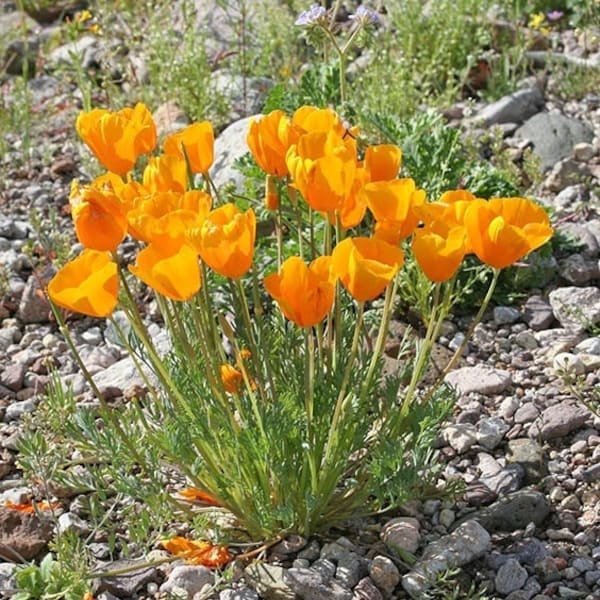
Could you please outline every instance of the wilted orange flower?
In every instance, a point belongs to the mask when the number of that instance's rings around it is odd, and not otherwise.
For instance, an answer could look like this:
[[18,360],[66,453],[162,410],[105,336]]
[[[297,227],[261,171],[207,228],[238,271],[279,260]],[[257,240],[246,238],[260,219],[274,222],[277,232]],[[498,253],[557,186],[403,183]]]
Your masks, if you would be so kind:
[[220,372],[221,380],[226,391],[232,393],[239,393],[244,383],[243,373],[230,364],[227,363],[220,366]]
[[484,263],[499,269],[507,267],[542,245],[551,238],[553,231],[547,214],[542,207],[525,198],[495,198],[488,201],[476,200],[471,203],[465,214],[465,224],[469,241],[474,252]]
[[212,496],[206,492],[194,487],[189,488],[185,488],[177,492],[181,496],[190,502],[197,503],[205,505],[214,506],[221,506],[221,503]]
[[331,280],[330,269],[331,257],[325,256],[318,258],[307,266],[300,257],[290,257],[283,263],[279,272],[268,276],[264,280],[265,289],[277,302],[284,316],[301,327],[311,327],[321,322],[331,309],[334,300],[335,288]]
[[117,265],[112,261],[108,253],[89,249],[85,249],[79,257],[71,261],[58,271],[48,285],[48,294],[53,302],[65,309],[95,317],[106,317],[113,311],[117,303],[118,287]]
[[386,181],[392,180],[396,178],[400,169],[402,158],[402,154],[401,150],[398,146],[390,144],[384,144],[367,147],[364,158],[365,168],[368,173],[371,182]]
[[394,180],[369,183],[363,187],[361,193],[365,199],[368,207],[377,222],[375,235],[394,245],[412,234],[419,220],[415,208],[425,203],[425,190],[417,189],[414,181],[408,178]]
[[87,248],[102,251],[114,251],[125,237],[127,233],[127,225],[126,208],[111,187],[100,188],[89,186],[79,186],[78,182],[74,181],[71,188],[71,192],[69,200],[77,238]]
[[[163,149],[166,154],[176,156],[182,159],[187,158],[192,173],[207,173],[213,163],[214,157],[214,133],[211,123],[207,121],[203,121],[189,126],[168,136],[165,140],[163,145]],[[185,150],[185,157],[182,148],[182,146]]]
[[332,254],[331,270],[334,275],[339,278],[344,286],[355,299],[361,302],[372,300],[380,295],[396,274],[403,263],[404,257],[401,249],[382,240],[374,238],[356,237],[358,238],[346,238],[335,247]]
[[280,205],[280,199],[276,184],[272,175],[268,174],[266,177],[265,192],[265,207],[271,211],[275,211],[279,209]]
[[188,185],[187,166],[185,160],[177,156],[166,154],[150,158],[148,164],[144,170],[143,175],[143,186],[150,192],[168,192],[170,191],[182,193],[186,190]]
[[92,151],[98,160],[110,171],[119,175],[124,175],[132,169],[140,155],[152,152],[156,145],[156,128],[149,111],[145,105],[140,103],[133,108],[125,108],[117,112],[112,112],[105,109],[94,109],[88,112],[79,113],[76,123],[76,128],[79,135]]
[[188,564],[201,565],[211,568],[218,568],[223,566],[233,559],[232,555],[225,546],[215,545],[205,541],[197,541],[189,540],[183,537],[177,536],[167,540],[160,541],[162,546],[168,552],[185,560]]
[[61,504],[57,502],[55,503],[50,503],[46,501],[42,501],[35,504],[31,502],[23,503],[14,503],[8,499],[4,506],[8,509],[31,514],[35,512],[36,510],[40,511],[44,511],[55,510],[61,508]]
[[197,243],[202,260],[208,264],[213,270],[226,277],[239,278],[249,270],[252,264],[256,231],[256,218],[254,212],[250,209],[243,213],[234,205],[230,203],[222,206],[210,212],[201,226]]
[[130,265],[129,270],[146,284],[161,294],[174,300],[181,301],[188,300],[199,290],[201,285],[200,270],[197,255],[193,248],[186,244],[181,245],[177,241],[167,240],[162,240],[160,244],[152,243],[138,254],[135,265]]
[[289,117],[280,110],[276,110],[258,119],[252,120],[247,137],[247,144],[255,160],[262,170],[271,175],[281,177],[288,174],[285,157],[290,145],[296,142],[300,132],[298,128],[294,128]]
[[286,156],[286,163],[295,185],[299,190],[306,201],[313,209],[322,212],[331,212],[341,207],[350,194],[353,186],[357,167],[356,160],[356,148],[353,140],[345,141],[333,131],[325,132],[318,131],[302,135],[297,143],[291,146]]

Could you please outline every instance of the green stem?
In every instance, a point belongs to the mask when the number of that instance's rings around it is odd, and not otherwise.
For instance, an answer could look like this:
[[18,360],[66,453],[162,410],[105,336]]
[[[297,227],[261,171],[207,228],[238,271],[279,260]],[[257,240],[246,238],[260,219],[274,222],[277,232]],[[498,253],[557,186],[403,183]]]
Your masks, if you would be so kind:
[[206,173],[202,173],[202,177],[204,178],[206,186],[207,192],[214,196],[215,204],[220,204],[220,195],[216,186],[208,171]]
[[305,328],[305,373],[304,377],[305,381],[305,410],[307,422],[308,455],[309,467],[311,479],[311,492],[318,497],[319,477],[317,457],[315,455],[315,447],[316,443],[313,426],[315,394],[315,345],[314,334],[311,328]]
[[358,310],[351,348],[338,395],[331,422],[327,439],[327,446],[324,455],[324,464],[326,464],[337,439],[337,431],[339,420],[341,416],[347,389],[354,364],[358,351],[364,311],[364,302],[358,303]]
[[433,345],[435,331],[438,330],[438,319],[436,318],[439,310],[440,294],[440,283],[435,283],[434,288],[431,313],[425,337],[418,347],[415,358],[409,386],[402,405],[401,416],[405,415],[412,402],[413,396],[417,385],[421,378],[422,372]]
[[383,312],[377,339],[375,345],[367,374],[365,378],[360,397],[360,404],[361,406],[370,387],[377,365],[383,351],[388,332],[391,316],[393,309],[393,299],[396,293],[398,282],[398,276],[396,276],[392,284],[387,287],[384,304]]
[[461,344],[456,350],[454,354],[442,372],[428,391],[422,402],[428,401],[439,386],[440,386],[446,376],[454,367],[462,355],[473,334],[475,328],[480,322],[491,300],[496,287],[501,270],[494,268],[492,280],[479,310],[470,325]]

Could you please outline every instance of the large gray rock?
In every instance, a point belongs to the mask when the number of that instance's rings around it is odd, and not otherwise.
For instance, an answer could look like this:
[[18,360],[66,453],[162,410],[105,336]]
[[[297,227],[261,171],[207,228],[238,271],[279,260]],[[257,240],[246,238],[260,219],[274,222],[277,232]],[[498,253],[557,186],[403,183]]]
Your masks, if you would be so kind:
[[520,90],[512,94],[508,95],[485,107],[477,114],[474,120],[478,122],[482,122],[487,126],[503,123],[521,123],[533,115],[539,112],[544,106],[544,100],[543,95],[538,87],[533,87],[528,89]]
[[234,168],[235,161],[249,152],[246,140],[250,122],[259,115],[253,115],[237,121],[228,126],[215,140],[214,151],[215,157],[213,165],[210,171],[210,175],[217,187],[220,188],[226,185],[232,185],[239,192],[243,191],[244,178],[240,172]]
[[415,564],[412,571],[402,577],[402,585],[412,598],[423,598],[427,589],[435,580],[437,574],[448,569],[463,566],[479,558],[491,549],[491,538],[488,532],[478,522],[471,520],[462,524],[452,533],[443,537],[427,546],[422,556]]
[[564,116],[560,114],[541,112],[531,117],[515,132],[515,136],[529,140],[533,143],[534,151],[541,159],[541,168],[546,169],[551,168],[559,161],[570,156],[573,150],[573,146],[581,142],[591,142],[593,138],[593,129],[580,120]]

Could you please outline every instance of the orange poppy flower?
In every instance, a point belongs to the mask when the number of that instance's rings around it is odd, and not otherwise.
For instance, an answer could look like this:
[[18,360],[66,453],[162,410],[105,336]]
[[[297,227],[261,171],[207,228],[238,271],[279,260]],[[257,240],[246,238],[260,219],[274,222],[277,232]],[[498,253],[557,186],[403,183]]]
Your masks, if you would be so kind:
[[[318,108],[314,106],[305,105],[297,109],[292,116],[292,125],[298,130],[305,133],[314,132],[328,132],[333,131],[336,135],[341,137],[346,134],[346,128],[343,122],[337,113],[329,108]],[[349,131],[354,135],[358,134],[358,129],[353,128]]]
[[87,249],[78,257],[61,268],[48,284],[48,294],[53,302],[65,309],[95,317],[105,317],[112,313],[117,303],[118,287],[117,265],[112,261],[108,253]]
[[422,229],[416,229],[412,242],[412,251],[419,265],[428,279],[434,282],[441,282],[449,280],[457,271],[466,253],[466,232],[464,227],[460,226],[449,228],[445,222],[437,221]]
[[251,267],[253,258],[256,230],[256,218],[254,212],[250,209],[243,214],[235,205],[228,203],[210,212],[201,226],[198,241],[198,247],[201,258],[216,272],[229,278],[238,278],[245,274]]
[[285,157],[290,145],[296,142],[299,136],[299,130],[293,127],[290,118],[280,110],[276,110],[257,120],[252,120],[246,140],[249,148],[255,160],[262,170],[271,175],[281,177],[286,176],[288,172]]
[[150,159],[143,173],[143,186],[150,192],[168,192],[170,191],[182,193],[186,191],[188,185],[187,166],[185,160],[177,156],[166,154],[150,158]]
[[187,244],[182,245],[173,240],[166,240],[159,243],[152,243],[138,254],[135,265],[130,265],[129,270],[151,288],[163,295],[177,301],[184,301],[190,299],[201,287],[200,269],[196,252]]
[[291,146],[286,156],[286,163],[295,185],[299,190],[307,203],[315,210],[322,212],[331,212],[341,207],[352,191],[357,168],[356,159],[356,149],[353,140],[345,141],[333,131],[327,133],[318,131],[302,135],[297,143]]
[[368,173],[371,182],[386,181],[396,179],[401,166],[402,158],[402,154],[401,150],[398,146],[390,144],[383,144],[367,147],[364,158],[365,168]]
[[77,182],[73,182],[69,200],[77,238],[87,248],[102,251],[114,251],[125,237],[127,233],[127,225],[126,208],[113,190],[109,187],[99,188],[88,186],[80,187]]
[[366,171],[363,167],[358,167],[355,173],[355,177],[349,194],[343,201],[336,211],[327,213],[330,224],[336,225],[336,213],[339,217],[342,229],[349,229],[355,227],[361,223],[366,212],[367,207],[365,199],[363,195],[359,193],[367,180],[368,175]]
[[218,568],[223,566],[233,559],[232,555],[225,546],[215,545],[205,541],[197,541],[189,540],[183,537],[176,536],[168,540],[161,541],[162,547],[168,552],[185,560],[188,564],[205,566],[211,568]]
[[182,194],[177,192],[157,192],[140,199],[134,208],[128,212],[127,216],[130,234],[137,239],[149,242],[154,241],[165,235],[179,238],[183,237],[193,245],[188,235],[198,229],[210,211],[212,199],[205,191],[191,190]]
[[452,204],[456,202],[464,201],[469,202],[476,199],[476,196],[469,191],[465,189],[460,189],[456,190],[450,190],[443,192],[438,201],[444,204]]
[[166,154],[176,156],[182,159],[187,158],[192,173],[207,173],[211,166],[214,160],[214,133],[211,123],[207,121],[203,121],[189,126],[168,136],[165,140],[163,145],[163,149]]
[[140,103],[133,108],[125,108],[117,112],[112,112],[105,109],[94,109],[88,112],[79,113],[76,123],[76,128],[79,135],[101,163],[108,170],[119,175],[124,175],[132,169],[140,155],[152,152],[156,145],[156,128],[149,111],[145,105]]
[[508,267],[548,241],[553,233],[547,213],[542,207],[525,198],[495,198],[488,201],[476,200],[471,203],[465,214],[465,226],[471,247],[481,261],[497,269]]
[[414,180],[407,178],[394,180],[369,183],[363,187],[361,193],[365,199],[368,207],[377,222],[375,231],[375,235],[394,245],[412,234],[420,218],[414,208],[425,204],[425,190],[417,189]]
[[331,257],[326,256],[318,258],[307,266],[301,258],[293,256],[289,258],[283,263],[279,272],[268,276],[264,279],[265,289],[277,302],[285,317],[301,327],[311,327],[321,322],[331,309],[334,300],[335,288],[331,280],[330,271]]
[[360,302],[372,300],[380,295],[394,277],[403,263],[404,257],[401,249],[382,240],[374,238],[356,237],[358,238],[346,238],[335,247],[332,254],[331,270],[334,275],[339,278],[344,286],[354,298]]

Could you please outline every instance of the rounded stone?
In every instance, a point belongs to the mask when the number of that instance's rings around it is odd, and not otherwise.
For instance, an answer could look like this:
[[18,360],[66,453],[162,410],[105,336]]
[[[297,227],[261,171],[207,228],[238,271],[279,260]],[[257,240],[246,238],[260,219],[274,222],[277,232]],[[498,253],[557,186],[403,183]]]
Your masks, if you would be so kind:
[[495,581],[496,591],[504,595],[506,595],[523,587],[528,578],[528,574],[525,568],[514,558],[509,558],[500,568],[496,574]]

